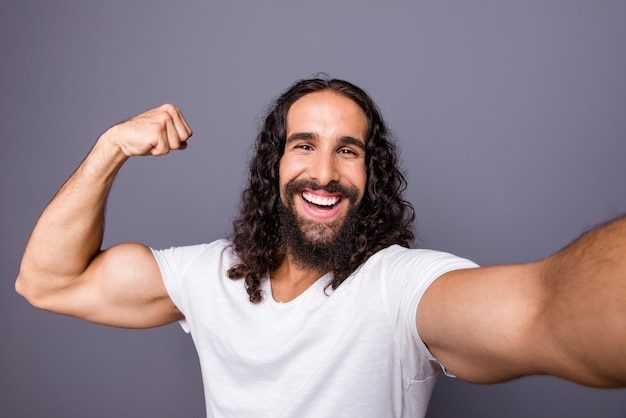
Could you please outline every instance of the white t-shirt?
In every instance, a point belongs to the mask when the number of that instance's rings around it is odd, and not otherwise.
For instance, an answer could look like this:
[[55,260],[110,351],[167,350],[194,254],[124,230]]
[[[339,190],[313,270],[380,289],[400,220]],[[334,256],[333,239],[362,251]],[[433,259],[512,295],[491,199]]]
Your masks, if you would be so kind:
[[295,299],[287,303],[273,301],[269,280],[264,281],[262,303],[250,303],[242,280],[230,280],[225,272],[238,261],[228,241],[221,240],[208,244],[154,251],[169,295],[186,318],[180,324],[191,334],[199,355],[204,385],[207,417],[424,417],[434,384],[441,368],[418,336],[414,315],[422,294],[437,277],[451,270],[476,267],[473,262],[445,253],[428,250],[408,249],[394,245],[375,254],[335,290],[324,290],[329,275],[323,277]]

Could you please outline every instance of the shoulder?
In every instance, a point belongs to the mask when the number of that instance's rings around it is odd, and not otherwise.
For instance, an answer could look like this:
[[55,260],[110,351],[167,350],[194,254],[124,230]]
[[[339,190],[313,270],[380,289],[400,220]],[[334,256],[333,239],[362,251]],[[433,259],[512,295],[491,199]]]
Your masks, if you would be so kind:
[[440,275],[453,270],[468,268],[477,267],[477,264],[465,258],[457,256],[453,254],[441,251],[426,249],[416,249],[408,248],[397,245],[392,245],[374,254],[364,265],[369,268],[390,270],[395,273],[400,274],[405,273],[411,275],[419,274],[422,275]]
[[166,249],[156,249],[150,248],[162,271],[182,271],[191,267],[200,268],[205,268],[210,265],[217,264],[220,266],[225,265],[229,268],[235,261],[236,257],[233,250],[232,244],[227,240],[221,239],[208,243],[196,244],[192,245],[171,247]]
[[187,315],[188,308],[183,299],[187,299],[217,293],[221,287],[237,283],[227,278],[227,271],[237,260],[232,244],[227,240],[222,239],[208,243],[176,247],[160,250],[152,250],[158,264],[165,285],[168,292],[181,311]]
[[205,243],[180,246],[174,246],[164,249],[160,249],[150,248],[157,259],[162,258],[180,258],[190,260],[198,257],[215,255],[224,253],[228,255],[232,254],[232,244],[227,239],[220,239],[209,243]]
[[415,309],[426,289],[435,281],[450,271],[478,267],[475,263],[464,258],[445,252],[426,249],[411,249],[397,245],[393,245],[376,253],[363,265],[358,273],[368,282],[378,283],[384,298],[388,303],[391,310],[395,310],[398,306],[410,306],[414,316]]

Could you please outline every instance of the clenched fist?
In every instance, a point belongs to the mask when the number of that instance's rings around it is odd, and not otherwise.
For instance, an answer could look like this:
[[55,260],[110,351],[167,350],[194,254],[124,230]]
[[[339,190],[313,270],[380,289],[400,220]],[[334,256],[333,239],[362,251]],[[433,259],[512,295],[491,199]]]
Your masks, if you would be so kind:
[[125,156],[155,155],[155,156],[167,154],[171,150],[181,150],[186,148],[188,139],[192,136],[192,131],[180,110],[172,104],[165,104],[140,114],[126,121],[112,127],[102,135],[101,140],[106,141],[118,146]]

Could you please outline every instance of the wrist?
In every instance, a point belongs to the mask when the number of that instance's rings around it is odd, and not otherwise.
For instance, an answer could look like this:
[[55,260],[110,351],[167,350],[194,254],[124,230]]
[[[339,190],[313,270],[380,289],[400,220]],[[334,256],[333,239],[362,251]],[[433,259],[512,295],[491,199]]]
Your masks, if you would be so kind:
[[107,135],[108,131],[99,137],[82,165],[83,170],[88,173],[97,178],[104,179],[113,178],[128,158],[120,146],[116,143]]

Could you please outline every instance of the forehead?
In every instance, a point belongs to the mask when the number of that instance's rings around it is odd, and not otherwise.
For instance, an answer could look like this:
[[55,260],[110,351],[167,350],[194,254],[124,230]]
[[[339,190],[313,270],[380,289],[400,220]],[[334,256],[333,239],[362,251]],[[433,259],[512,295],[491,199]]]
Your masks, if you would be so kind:
[[343,95],[330,90],[327,90],[308,94],[295,101],[288,111],[286,121],[287,135],[297,132],[311,132],[324,131],[329,133],[339,130],[341,134],[349,133],[357,136],[365,141],[368,124],[367,118],[360,106],[351,99]]

